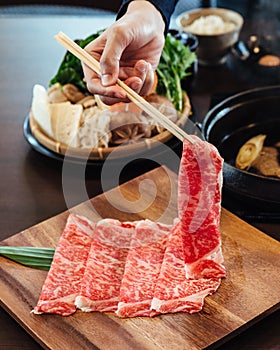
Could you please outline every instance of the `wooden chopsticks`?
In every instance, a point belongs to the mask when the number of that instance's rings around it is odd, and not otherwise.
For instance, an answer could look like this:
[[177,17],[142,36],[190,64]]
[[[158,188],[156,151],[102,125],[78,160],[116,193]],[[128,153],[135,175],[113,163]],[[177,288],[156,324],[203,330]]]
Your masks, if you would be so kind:
[[[128,86],[122,81],[118,78],[117,84],[124,89],[129,99],[143,110],[150,116],[158,122],[171,133],[175,136],[182,141],[185,139],[194,144],[194,140],[177,125],[168,118],[147,101],[138,94]],[[101,75],[100,65],[98,61],[91,56],[88,52],[83,49],[65,34],[63,32],[59,32],[55,37],[56,40],[70,52],[86,64],[98,74]]]

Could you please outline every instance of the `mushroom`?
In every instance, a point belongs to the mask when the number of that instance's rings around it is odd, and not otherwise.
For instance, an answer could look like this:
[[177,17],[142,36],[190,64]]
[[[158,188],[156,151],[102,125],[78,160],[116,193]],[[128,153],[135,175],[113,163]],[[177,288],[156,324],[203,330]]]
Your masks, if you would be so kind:
[[67,98],[70,102],[75,103],[76,103],[84,98],[86,95],[81,92],[75,85],[68,83],[70,84],[66,84],[62,87],[62,91],[63,93]]
[[77,104],[81,104],[82,105],[84,109],[90,108],[96,106],[96,101],[94,97],[95,96],[89,95],[87,96],[86,96],[77,102]]
[[128,143],[133,143],[137,141],[142,138],[147,138],[151,137],[151,128],[149,124],[144,122],[142,118],[140,119],[136,113],[118,112],[113,112],[109,111],[111,120],[110,125],[110,129],[112,134],[111,143],[117,145]]
[[[175,123],[178,119],[178,112],[172,102],[166,97],[161,95],[156,94],[152,94],[145,97],[145,99],[155,107],[163,114]],[[157,134],[162,132],[165,128],[160,124],[149,116],[144,113],[142,114],[146,117],[147,117],[152,126],[152,130],[153,134]]]
[[67,102],[68,100],[67,98],[62,91],[62,86],[58,83],[56,83],[49,88],[47,92],[48,96],[49,103],[58,103]]
[[162,113],[166,115],[175,123],[178,118],[178,112],[175,107],[173,103],[166,97],[162,95],[156,94],[152,94],[145,97],[145,100],[152,104],[157,105],[157,107]]

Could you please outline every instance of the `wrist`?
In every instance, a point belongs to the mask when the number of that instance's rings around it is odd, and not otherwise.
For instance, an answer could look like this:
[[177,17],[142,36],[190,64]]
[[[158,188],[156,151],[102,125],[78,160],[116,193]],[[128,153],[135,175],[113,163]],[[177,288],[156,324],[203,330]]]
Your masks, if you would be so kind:
[[157,23],[157,27],[161,27],[163,34],[165,30],[165,22],[161,13],[154,4],[149,1],[145,0],[132,0],[128,5],[127,9],[127,13],[131,12],[135,13],[134,12],[138,11],[140,16],[144,16],[145,17],[150,16],[151,20],[153,23]]

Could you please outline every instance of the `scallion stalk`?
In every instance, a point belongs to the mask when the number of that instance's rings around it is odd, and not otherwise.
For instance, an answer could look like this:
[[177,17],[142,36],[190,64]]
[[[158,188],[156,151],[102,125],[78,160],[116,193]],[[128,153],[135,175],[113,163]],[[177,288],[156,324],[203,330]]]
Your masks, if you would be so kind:
[[26,266],[42,270],[49,270],[52,262],[53,257],[55,250],[54,248],[33,247],[13,246],[0,246],[0,255],[1,255],[9,259]]

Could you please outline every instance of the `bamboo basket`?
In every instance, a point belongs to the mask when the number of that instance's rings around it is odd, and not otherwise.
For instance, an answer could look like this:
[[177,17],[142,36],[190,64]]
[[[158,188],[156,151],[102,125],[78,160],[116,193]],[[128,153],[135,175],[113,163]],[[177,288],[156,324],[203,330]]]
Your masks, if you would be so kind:
[[[104,161],[110,154],[110,159],[119,159],[134,155],[143,154],[149,150],[154,149],[160,145],[160,143],[166,143],[174,137],[167,129],[152,137],[143,139],[135,142],[113,147],[102,147],[89,149],[87,148],[74,148],[59,142],[51,138],[43,132],[32,115],[32,110],[29,115],[29,123],[31,131],[33,135],[42,146],[62,156],[69,156],[73,158],[95,161]],[[184,101],[183,110],[176,123],[179,127],[183,128],[187,121],[191,112],[191,106],[189,98],[185,92],[183,97]]]

